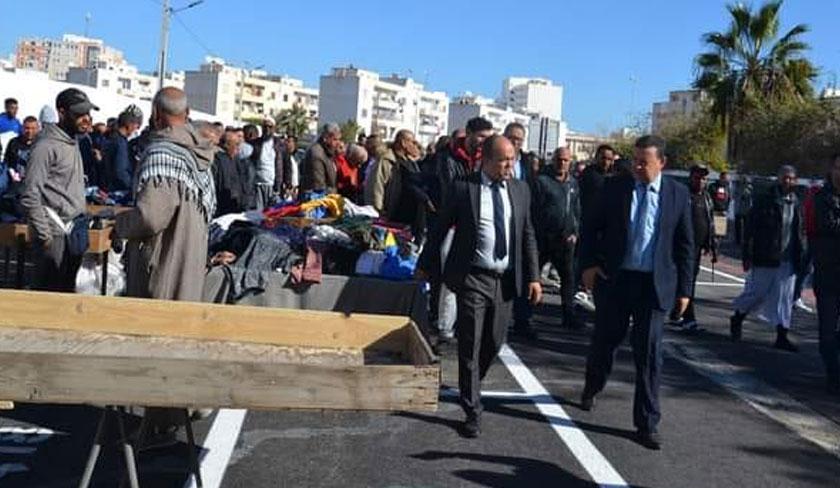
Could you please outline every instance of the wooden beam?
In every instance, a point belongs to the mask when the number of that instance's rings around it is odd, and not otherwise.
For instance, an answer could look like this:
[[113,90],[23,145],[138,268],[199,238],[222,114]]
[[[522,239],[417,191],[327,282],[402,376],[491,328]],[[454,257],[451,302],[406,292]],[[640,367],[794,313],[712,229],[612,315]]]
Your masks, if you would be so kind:
[[83,355],[146,358],[151,360],[160,359],[175,359],[224,361],[246,361],[264,363],[277,363],[340,366],[364,366],[363,350],[347,348],[319,348],[295,346],[282,346],[226,341],[200,340],[168,337],[136,336],[91,332],[33,329],[21,329],[0,327],[0,351],[15,353]]
[[436,364],[440,362],[428,343],[423,336],[418,326],[413,322],[409,324],[409,330],[406,335],[407,342],[405,351],[408,356],[407,358],[412,365],[427,365]]
[[345,315],[341,313],[168,301],[9,290],[0,290],[0,326],[109,333],[128,335],[176,337],[203,340],[216,340],[290,346],[332,348],[404,350],[408,321],[405,317],[359,314]]
[[225,362],[198,360],[159,359],[81,355],[16,353],[0,352],[0,363],[3,367],[0,377],[0,398],[23,402],[75,404],[82,403],[159,406],[163,407],[277,409],[434,410],[437,404],[440,368],[433,366],[374,366],[340,367],[246,362]]

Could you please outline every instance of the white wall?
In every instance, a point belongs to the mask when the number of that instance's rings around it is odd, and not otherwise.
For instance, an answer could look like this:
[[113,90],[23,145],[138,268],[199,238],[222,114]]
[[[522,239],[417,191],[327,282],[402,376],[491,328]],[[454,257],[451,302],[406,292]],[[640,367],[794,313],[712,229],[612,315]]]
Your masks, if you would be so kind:
[[[0,71],[0,90],[3,98],[12,97],[17,99],[19,103],[18,119],[22,119],[29,115],[38,116],[41,109],[44,105],[49,105],[54,108],[56,95],[67,88],[76,88],[86,93],[92,102],[101,108],[91,114],[94,122],[106,122],[109,117],[115,117],[130,104],[137,105],[143,112],[146,120],[151,112],[151,103],[140,99],[118,95],[109,91],[96,89],[91,87],[49,80],[46,73],[20,70],[14,72]],[[233,122],[215,116],[195,110],[191,110],[191,116],[195,119],[218,120],[226,124]]]

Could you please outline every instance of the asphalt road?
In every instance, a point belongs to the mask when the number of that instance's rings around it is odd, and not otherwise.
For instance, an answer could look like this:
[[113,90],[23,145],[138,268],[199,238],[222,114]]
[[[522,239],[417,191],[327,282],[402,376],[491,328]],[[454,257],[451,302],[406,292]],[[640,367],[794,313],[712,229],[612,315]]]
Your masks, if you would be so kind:
[[[840,399],[824,394],[814,315],[796,311],[793,338],[802,348],[797,355],[773,350],[774,328],[753,318],[746,323],[743,343],[735,344],[728,341],[729,302],[740,290],[737,267],[721,265],[729,276],[701,273],[697,311],[705,331],[691,335],[670,330],[666,335],[666,354],[661,394],[663,450],[654,453],[632,441],[633,366],[629,346],[619,351],[613,377],[591,413],[578,408],[591,324],[579,332],[558,328],[557,296],[549,296],[534,318],[539,340],[510,343],[510,351],[492,369],[484,385],[486,410],[480,439],[462,439],[456,431],[462,416],[453,389],[443,388],[437,413],[285,412],[223,412],[195,423],[206,486],[241,487],[519,487],[528,486],[745,487],[830,487],[840,485]],[[66,487],[78,482],[100,411],[91,407],[18,405],[15,410],[0,412],[0,487]],[[173,447],[139,454],[142,486],[165,487],[190,486],[185,443]],[[116,487],[123,471],[121,454],[113,446],[105,450],[93,486]],[[443,383],[448,387],[457,386],[455,350],[442,351]]]

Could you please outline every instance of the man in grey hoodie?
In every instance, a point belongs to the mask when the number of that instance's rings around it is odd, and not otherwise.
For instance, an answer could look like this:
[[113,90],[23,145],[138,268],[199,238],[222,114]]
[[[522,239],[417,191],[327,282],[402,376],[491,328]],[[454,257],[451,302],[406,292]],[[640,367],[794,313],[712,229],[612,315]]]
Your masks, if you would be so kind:
[[83,256],[71,255],[67,248],[65,236],[66,230],[61,228],[59,221],[65,226],[86,212],[83,165],[75,135],[86,132],[91,125],[90,110],[99,110],[81,90],[71,88],[61,92],[55,100],[59,119],[57,124],[46,124],[33,146],[28,164],[23,193],[20,201],[32,234],[36,268],[34,286],[38,290],[72,292],[75,288],[75,278]]

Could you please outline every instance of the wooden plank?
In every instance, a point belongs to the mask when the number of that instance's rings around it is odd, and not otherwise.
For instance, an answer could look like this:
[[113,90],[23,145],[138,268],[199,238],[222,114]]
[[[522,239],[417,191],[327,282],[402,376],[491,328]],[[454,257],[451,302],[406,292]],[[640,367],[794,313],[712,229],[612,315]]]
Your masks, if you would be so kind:
[[95,356],[89,355],[39,354],[0,352],[0,398],[21,402],[114,404],[196,408],[213,407],[260,409],[298,408],[303,409],[398,410],[433,410],[437,407],[439,367],[383,366],[337,367],[245,362],[228,362]]
[[407,341],[406,350],[407,358],[412,365],[424,365],[437,364],[439,360],[422,334],[418,326],[412,321],[408,326],[408,330],[406,336]]
[[96,332],[130,335],[173,337],[307,347],[397,350],[404,351],[407,317],[358,314],[346,315],[342,313],[168,301],[9,290],[0,290],[0,326]]
[[0,351],[18,353],[56,354],[129,357],[155,359],[182,359],[223,361],[242,361],[339,366],[364,366],[364,351],[347,348],[321,348],[282,346],[235,342],[146,336],[133,336],[90,332],[32,329],[21,329],[0,327]]
[[[0,246],[11,247],[18,247],[21,243],[28,245],[32,243],[31,233],[27,224],[15,223],[8,223],[6,224],[0,224]],[[92,253],[100,254],[110,249],[111,245],[110,236],[110,225],[103,229],[90,229],[88,232],[90,243],[87,252]]]
[[133,207],[128,206],[114,205],[100,205],[88,204],[86,207],[87,213],[93,216],[97,216],[100,212],[108,210],[113,211],[115,215],[117,215],[131,210]]

